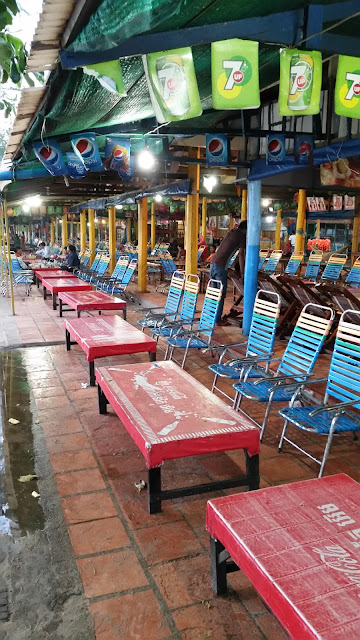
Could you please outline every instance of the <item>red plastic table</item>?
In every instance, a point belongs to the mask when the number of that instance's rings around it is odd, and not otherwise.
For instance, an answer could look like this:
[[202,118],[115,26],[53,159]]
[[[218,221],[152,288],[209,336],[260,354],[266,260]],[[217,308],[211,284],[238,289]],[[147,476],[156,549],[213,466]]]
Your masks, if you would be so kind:
[[[78,344],[85,353],[89,364],[89,378],[91,386],[95,386],[95,378],[94,359],[115,355],[122,355],[149,352],[150,361],[156,360],[156,341],[144,333],[140,331],[118,316],[91,317],[81,318],[65,320],[66,344],[67,351],[71,349],[71,344]],[[69,341],[72,336],[76,342]]]
[[[213,588],[217,594],[226,593],[226,573],[239,568],[247,575],[259,593],[294,640],[360,640],[360,485],[345,474],[332,476],[263,489],[251,494],[241,494],[210,500],[207,506],[206,527],[211,537],[211,575]],[[235,562],[227,564],[228,553]]]
[[101,310],[122,311],[124,320],[126,320],[126,302],[116,298],[104,292],[97,291],[87,292],[65,292],[59,294],[59,314],[61,318],[64,310],[63,305],[67,305],[71,308],[76,310],[78,318],[82,311],[86,311],[99,310],[99,315],[101,315]]
[[62,277],[58,278],[51,278],[42,280],[43,290],[43,296],[46,300],[48,291],[52,295],[53,301],[53,309],[56,310],[57,308],[57,294],[61,292],[70,291],[90,291],[93,289],[92,285],[83,281],[78,278],[65,278]]
[[34,273],[36,280],[38,289],[40,283],[45,279],[62,278],[66,278],[70,277],[74,278],[78,277],[74,273],[62,270],[58,268],[50,268],[48,269],[34,269]]
[[[144,456],[148,470],[148,504],[150,514],[161,511],[161,500],[239,486],[248,486],[251,490],[259,487],[259,430],[243,415],[236,412],[172,361],[164,361],[159,363],[97,368],[96,374],[99,396],[99,413],[106,413],[107,403],[111,405]],[[246,471],[245,476],[189,487],[162,491],[161,486],[161,464],[167,460],[232,449],[245,449]]]

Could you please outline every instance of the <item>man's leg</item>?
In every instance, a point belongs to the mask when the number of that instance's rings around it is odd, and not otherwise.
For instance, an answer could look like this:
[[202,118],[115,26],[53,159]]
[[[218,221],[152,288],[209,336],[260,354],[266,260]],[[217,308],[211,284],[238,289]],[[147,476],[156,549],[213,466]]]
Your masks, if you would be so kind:
[[223,284],[223,288],[222,295],[219,306],[217,315],[216,322],[220,322],[223,312],[224,303],[226,295],[227,289],[227,270],[215,264],[211,264],[210,269],[210,278],[215,280],[219,280]]

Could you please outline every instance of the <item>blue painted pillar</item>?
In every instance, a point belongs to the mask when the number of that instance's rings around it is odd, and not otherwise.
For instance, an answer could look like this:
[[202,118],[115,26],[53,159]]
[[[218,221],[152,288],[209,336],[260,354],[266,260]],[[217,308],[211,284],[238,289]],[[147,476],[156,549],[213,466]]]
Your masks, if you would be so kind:
[[250,327],[252,318],[254,303],[257,291],[258,272],[258,268],[260,244],[261,220],[261,180],[257,180],[248,182],[248,209],[247,218],[248,222],[247,229],[247,241],[245,265],[244,300],[243,323],[243,335],[249,335]]

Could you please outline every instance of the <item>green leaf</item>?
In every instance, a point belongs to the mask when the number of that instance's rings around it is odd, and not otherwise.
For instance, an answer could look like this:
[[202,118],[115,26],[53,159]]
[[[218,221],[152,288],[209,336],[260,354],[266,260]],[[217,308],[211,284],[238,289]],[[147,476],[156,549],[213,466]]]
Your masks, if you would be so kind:
[[13,110],[13,105],[11,103],[7,103],[5,111],[5,118],[9,117]]
[[8,9],[10,9],[10,10],[14,16],[19,12],[19,8],[17,4],[16,0],[5,0],[5,3]]
[[24,72],[24,77],[30,87],[33,87],[35,84],[34,80],[31,77],[27,72]]
[[12,62],[10,75],[11,79],[15,84],[19,82],[21,79],[21,75],[19,71],[15,61],[13,60]]
[[15,52],[18,53],[24,50],[24,45],[21,39],[18,38],[10,34],[7,34],[6,37],[7,41],[13,46]]
[[3,110],[5,107],[4,103],[0,101],[0,110]]

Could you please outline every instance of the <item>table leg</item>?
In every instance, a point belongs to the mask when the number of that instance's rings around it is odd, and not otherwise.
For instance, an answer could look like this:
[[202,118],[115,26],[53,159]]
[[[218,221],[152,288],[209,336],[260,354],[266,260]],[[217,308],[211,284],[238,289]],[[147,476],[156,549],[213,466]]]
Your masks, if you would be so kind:
[[90,386],[95,386],[95,365],[94,361],[90,361],[92,362],[89,362],[89,382]]
[[99,312],[99,316],[103,315],[102,314],[100,309]]
[[250,491],[258,489],[260,480],[259,473],[259,455],[254,455],[250,457],[247,450],[245,450],[246,466],[246,474],[248,481],[248,486]]
[[106,414],[107,412],[107,407],[108,401],[99,384],[98,385],[98,397],[99,413],[102,414]]
[[150,514],[153,514],[161,512],[161,499],[155,496],[161,492],[161,467],[156,467],[148,470],[148,509]]
[[36,282],[38,290],[40,286],[40,281],[38,277],[36,277]]
[[55,310],[56,312],[57,306],[57,294],[55,293],[53,293],[53,310]]
[[59,298],[59,317],[62,317],[63,315],[63,311],[62,300],[63,299]]
[[65,330],[66,344],[66,350],[69,351],[70,351],[71,347],[70,334],[68,330]]
[[81,311],[77,311],[77,317],[80,318]]
[[47,296],[47,291],[45,286],[43,284],[43,299],[46,300]]
[[126,320],[126,308],[124,308],[122,312],[123,314],[123,319]]
[[221,542],[210,536],[210,568],[211,586],[216,595],[222,595],[227,593],[227,572],[226,565],[227,555],[224,547]]
[[149,358],[150,362],[155,362],[156,360],[156,353],[150,352],[149,353]]

